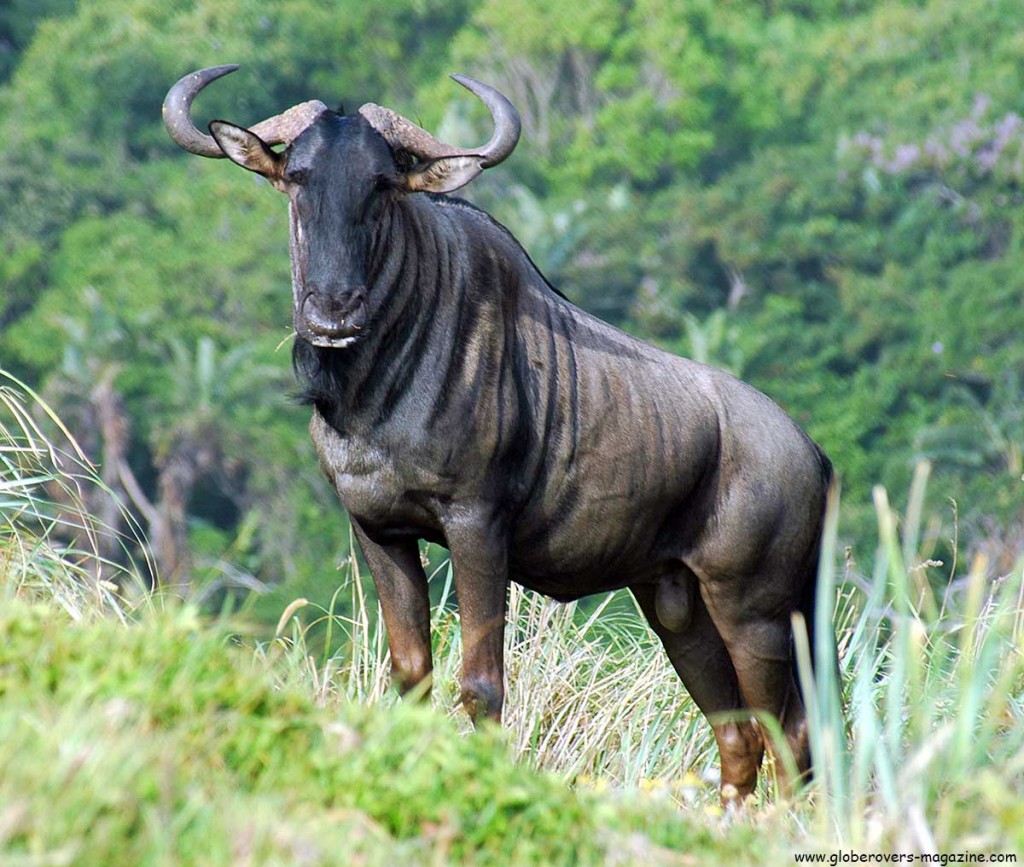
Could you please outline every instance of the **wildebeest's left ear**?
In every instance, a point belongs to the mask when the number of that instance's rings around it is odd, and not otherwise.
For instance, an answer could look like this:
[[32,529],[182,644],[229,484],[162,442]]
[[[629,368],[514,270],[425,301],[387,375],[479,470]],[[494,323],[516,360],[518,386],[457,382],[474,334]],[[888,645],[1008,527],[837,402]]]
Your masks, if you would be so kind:
[[459,155],[426,160],[413,168],[403,176],[403,187],[410,191],[426,191],[438,193],[446,193],[454,191],[467,184],[483,172],[483,156],[463,156]]
[[210,132],[225,155],[238,165],[274,181],[280,180],[285,158],[275,152],[258,136],[249,130],[224,121],[214,120],[209,125]]

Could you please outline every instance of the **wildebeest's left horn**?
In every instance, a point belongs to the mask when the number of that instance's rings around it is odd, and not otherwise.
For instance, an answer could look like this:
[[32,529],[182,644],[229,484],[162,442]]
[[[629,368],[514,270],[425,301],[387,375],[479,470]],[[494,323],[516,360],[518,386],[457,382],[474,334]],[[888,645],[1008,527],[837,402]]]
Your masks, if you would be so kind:
[[[201,132],[193,123],[190,113],[192,103],[199,92],[211,82],[238,69],[238,65],[232,64],[201,69],[183,77],[171,87],[164,100],[162,112],[165,125],[172,139],[185,150],[197,155],[222,159],[225,155],[213,137]],[[319,114],[327,109],[320,100],[312,100],[295,106],[280,114],[257,124],[250,129],[268,144],[288,144],[310,125]]]
[[359,111],[393,146],[397,146],[423,159],[436,159],[463,156],[479,158],[479,168],[484,169],[497,165],[509,156],[517,145],[521,129],[519,114],[508,98],[492,87],[468,76],[453,73],[452,78],[482,100],[489,110],[495,123],[495,131],[490,140],[480,148],[463,148],[446,144],[396,112],[371,103],[362,106]]

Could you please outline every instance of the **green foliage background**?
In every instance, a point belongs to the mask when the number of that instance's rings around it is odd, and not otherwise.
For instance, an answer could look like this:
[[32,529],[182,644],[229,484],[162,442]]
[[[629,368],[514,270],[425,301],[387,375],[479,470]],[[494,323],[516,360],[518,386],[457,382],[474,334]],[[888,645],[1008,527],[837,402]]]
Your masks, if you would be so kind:
[[829,453],[843,478],[846,530],[855,541],[871,518],[870,485],[905,491],[916,459],[933,460],[934,538],[960,537],[1009,563],[1024,549],[1021,446],[1024,441],[1024,194],[1024,7],[1016,0],[579,0],[567,5],[528,0],[393,0],[389,3],[229,0],[11,0],[0,11],[0,132],[7,148],[0,175],[0,363],[45,391],[89,442],[89,394],[101,374],[112,378],[128,428],[126,459],[144,491],[154,498],[171,457],[187,448],[208,450],[188,495],[188,539],[197,571],[208,577],[239,569],[262,582],[323,582],[349,544],[343,516],[318,474],[305,431],[309,413],[289,402],[289,286],[285,205],[265,184],[225,163],[196,159],[177,150],[162,129],[158,110],[168,86],[191,68],[237,61],[244,69],[202,95],[198,113],[249,124],[311,96],[352,110],[366,100],[387,104],[466,145],[487,135],[486,114],[444,76],[462,70],[506,91],[523,113],[526,131],[515,157],[465,192],[511,228],[551,280],[582,307],[676,351],[729,368],[781,402]]

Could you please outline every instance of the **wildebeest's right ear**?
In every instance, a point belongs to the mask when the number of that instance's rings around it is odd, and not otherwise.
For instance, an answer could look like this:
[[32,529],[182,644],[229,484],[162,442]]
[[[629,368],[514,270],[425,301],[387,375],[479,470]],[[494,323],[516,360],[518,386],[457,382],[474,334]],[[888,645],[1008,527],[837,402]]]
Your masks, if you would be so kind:
[[214,120],[209,125],[210,132],[225,155],[240,166],[274,181],[279,181],[285,158],[275,152],[258,136],[249,130],[224,121]]

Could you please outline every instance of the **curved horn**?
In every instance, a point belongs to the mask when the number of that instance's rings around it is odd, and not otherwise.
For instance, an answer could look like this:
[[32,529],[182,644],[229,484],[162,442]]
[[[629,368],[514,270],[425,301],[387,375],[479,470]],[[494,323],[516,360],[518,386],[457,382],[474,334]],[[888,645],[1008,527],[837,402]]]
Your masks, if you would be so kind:
[[198,93],[209,83],[216,79],[233,72],[239,68],[237,64],[231,64],[202,69],[188,74],[177,81],[168,92],[162,105],[162,114],[165,126],[172,139],[183,149],[197,155],[214,158],[223,158],[225,155],[212,137],[199,131],[191,120],[190,111],[192,102]]
[[483,158],[482,167],[487,168],[495,166],[510,156],[517,144],[521,133],[521,119],[511,101],[496,89],[473,78],[459,74],[452,74],[451,78],[467,89],[484,102],[491,114],[495,124],[495,130],[490,140],[477,153]]
[[507,158],[517,145],[521,130],[520,116],[508,98],[492,87],[468,76],[453,73],[451,78],[481,99],[490,111],[495,125],[495,131],[490,140],[480,148],[461,148],[442,142],[435,137],[393,110],[369,103],[360,108],[359,112],[391,144],[422,158],[429,159],[457,156],[471,156],[480,158],[480,168],[491,168]]
[[[166,95],[162,110],[164,122],[170,136],[179,146],[193,154],[213,158],[226,157],[213,137],[198,130],[191,119],[191,106],[197,94],[211,82],[238,69],[237,63],[201,69],[186,75],[173,85]],[[294,106],[281,114],[265,120],[254,126],[250,130],[270,145],[277,144],[288,144],[313,122],[318,115],[326,110],[326,106],[317,99]]]

